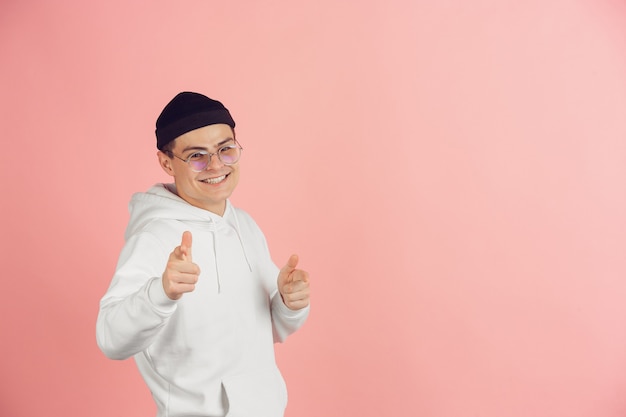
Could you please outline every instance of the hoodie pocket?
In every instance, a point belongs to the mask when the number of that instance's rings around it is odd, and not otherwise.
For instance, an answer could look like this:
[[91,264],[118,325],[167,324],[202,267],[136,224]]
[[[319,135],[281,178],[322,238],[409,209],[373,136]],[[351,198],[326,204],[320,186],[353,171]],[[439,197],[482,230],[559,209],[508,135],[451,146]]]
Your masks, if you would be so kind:
[[287,402],[287,392],[285,382],[277,368],[263,371],[235,376],[226,378],[222,381],[227,399],[228,403],[228,408],[227,417],[283,417]]

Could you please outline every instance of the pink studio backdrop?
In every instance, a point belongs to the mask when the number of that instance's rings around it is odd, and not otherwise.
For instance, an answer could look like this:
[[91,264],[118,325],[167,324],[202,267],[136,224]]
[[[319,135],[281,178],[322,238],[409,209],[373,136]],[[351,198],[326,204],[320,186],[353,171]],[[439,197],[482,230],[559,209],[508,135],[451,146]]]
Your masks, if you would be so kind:
[[503,0],[274,1],[3,1],[0,6],[0,127],[3,139],[2,248],[3,281],[0,308],[0,415],[9,417],[54,416],[153,416],[156,409],[132,362],[108,361],[96,347],[94,329],[99,300],[108,286],[121,247],[130,195],[169,178],[156,166],[153,124],[163,105],[180,90],[197,90],[224,101],[234,114],[243,146],[242,181],[232,200],[250,212],[265,231],[277,264],[296,251],[313,277],[314,302],[309,323],[276,351],[291,394],[287,416],[564,417],[626,416],[626,2],[604,0]]

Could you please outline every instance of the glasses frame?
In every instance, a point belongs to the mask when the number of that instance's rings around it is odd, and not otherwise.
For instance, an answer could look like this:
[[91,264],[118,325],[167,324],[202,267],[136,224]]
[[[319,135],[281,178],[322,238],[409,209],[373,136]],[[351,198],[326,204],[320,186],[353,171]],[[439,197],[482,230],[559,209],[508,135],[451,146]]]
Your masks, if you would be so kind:
[[[215,153],[211,153],[203,150],[199,150],[195,151],[189,155],[186,159],[178,156],[171,151],[167,151],[170,155],[186,163],[190,168],[194,172],[201,172],[205,171],[210,164],[214,155],[218,157],[219,161],[223,164],[227,166],[231,166],[237,163],[240,159],[243,148],[236,139],[233,139],[234,143],[220,147]],[[223,149],[235,147],[239,149],[239,154],[236,160],[231,163],[227,163],[222,160],[220,153]],[[208,155],[208,160],[206,166],[201,170],[197,170],[193,168],[191,164],[191,160],[192,156],[198,153]]]

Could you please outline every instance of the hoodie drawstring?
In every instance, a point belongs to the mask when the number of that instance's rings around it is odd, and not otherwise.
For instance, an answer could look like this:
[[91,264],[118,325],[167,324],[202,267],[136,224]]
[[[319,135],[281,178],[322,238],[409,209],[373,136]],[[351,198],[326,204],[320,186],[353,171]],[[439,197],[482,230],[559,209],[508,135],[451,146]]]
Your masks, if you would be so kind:
[[216,233],[214,228],[212,228],[211,232],[213,243],[213,253],[215,261],[216,275],[217,290],[218,294],[221,293],[221,286],[219,269],[218,262],[217,250]]

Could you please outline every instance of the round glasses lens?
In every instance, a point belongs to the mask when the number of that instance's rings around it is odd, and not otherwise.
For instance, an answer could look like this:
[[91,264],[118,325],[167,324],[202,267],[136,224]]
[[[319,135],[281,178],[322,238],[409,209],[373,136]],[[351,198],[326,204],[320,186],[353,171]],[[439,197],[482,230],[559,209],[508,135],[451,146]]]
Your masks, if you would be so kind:
[[222,148],[218,151],[219,157],[222,162],[227,165],[231,165],[237,162],[240,156],[240,148],[235,145],[231,145]]
[[209,162],[209,154],[199,152],[194,154],[189,158],[188,162],[192,170],[196,172],[200,172],[205,170]]

